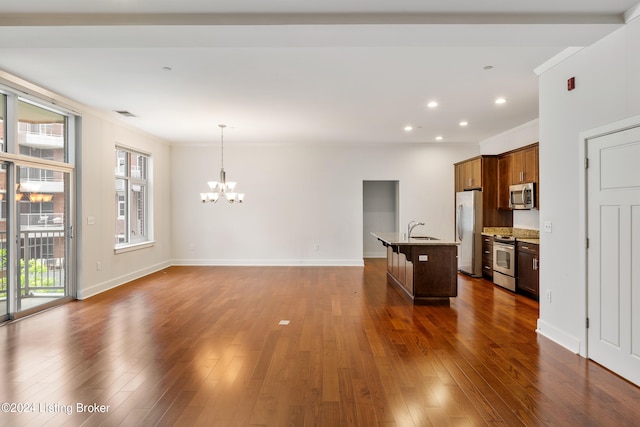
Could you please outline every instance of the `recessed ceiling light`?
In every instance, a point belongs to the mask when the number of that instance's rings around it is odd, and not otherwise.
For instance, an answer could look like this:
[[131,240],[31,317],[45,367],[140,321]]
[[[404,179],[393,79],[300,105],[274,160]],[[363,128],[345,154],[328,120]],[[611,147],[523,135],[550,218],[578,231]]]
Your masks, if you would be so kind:
[[442,141],[443,140],[443,136],[439,136],[441,135],[437,136],[434,138],[438,141]]
[[464,127],[468,126],[468,122],[466,121],[460,121],[459,126]]
[[163,68],[162,66],[162,70],[167,71],[172,71],[172,68],[168,66],[164,66]]
[[409,125],[407,126],[405,126],[404,129],[406,132],[409,132],[413,130],[413,127]]
[[438,106],[438,102],[436,101],[431,101],[426,105],[430,108],[434,108]]
[[489,70],[493,69],[493,66],[491,65],[486,65],[488,66],[484,66],[483,69],[485,70]]
[[495,104],[499,104],[498,105],[506,103],[506,99],[502,97],[500,97],[495,100]]

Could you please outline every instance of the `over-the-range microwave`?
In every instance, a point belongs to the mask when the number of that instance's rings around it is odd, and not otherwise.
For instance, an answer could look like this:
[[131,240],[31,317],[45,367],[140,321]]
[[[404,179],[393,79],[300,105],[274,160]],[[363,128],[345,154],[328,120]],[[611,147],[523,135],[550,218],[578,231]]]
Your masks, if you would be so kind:
[[526,183],[524,184],[511,185],[509,188],[509,207],[512,209],[531,209],[535,208],[535,183]]

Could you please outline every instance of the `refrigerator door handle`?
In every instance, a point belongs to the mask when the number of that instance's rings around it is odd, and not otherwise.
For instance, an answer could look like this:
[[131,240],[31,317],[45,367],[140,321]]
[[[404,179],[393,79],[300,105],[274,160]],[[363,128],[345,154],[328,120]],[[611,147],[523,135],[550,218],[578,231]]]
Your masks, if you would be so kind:
[[459,204],[456,210],[456,225],[458,237],[459,240],[462,241],[461,219],[462,210],[463,206],[462,204]]

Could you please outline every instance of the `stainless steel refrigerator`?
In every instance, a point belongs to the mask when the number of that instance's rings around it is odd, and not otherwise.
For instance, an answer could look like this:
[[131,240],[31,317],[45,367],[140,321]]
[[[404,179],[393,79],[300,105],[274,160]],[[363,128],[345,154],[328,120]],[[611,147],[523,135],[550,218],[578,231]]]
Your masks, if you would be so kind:
[[458,270],[475,277],[480,277],[482,274],[482,242],[481,238],[482,228],[482,195],[480,190],[474,190],[470,191],[456,192],[456,239],[460,244],[458,248]]

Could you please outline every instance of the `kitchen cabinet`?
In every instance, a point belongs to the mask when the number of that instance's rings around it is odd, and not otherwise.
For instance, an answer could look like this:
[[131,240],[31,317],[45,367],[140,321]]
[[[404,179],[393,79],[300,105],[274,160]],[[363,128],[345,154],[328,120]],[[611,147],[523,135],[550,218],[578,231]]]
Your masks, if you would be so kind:
[[539,299],[539,245],[531,243],[518,241],[516,244],[517,273],[516,284],[517,292],[522,293],[537,300]]
[[498,210],[498,155],[484,155],[461,162],[455,164],[455,184],[456,192],[472,189],[480,189],[482,192],[482,227],[511,227],[513,223],[511,212],[503,211]]
[[493,243],[494,241],[493,236],[482,235],[482,272],[484,277],[490,280],[493,280]]
[[456,165],[456,191],[462,191],[470,189],[482,188],[482,157],[477,158],[471,159]]
[[538,177],[539,173],[538,144],[536,143],[522,148],[501,154],[498,158],[497,177],[498,184],[497,199],[497,208],[503,210],[509,209],[509,186],[524,183],[535,183],[536,201],[536,208],[539,208],[539,181]]
[[497,196],[498,200],[497,205],[498,209],[509,209],[509,188],[512,182],[512,155],[503,155],[498,158],[498,192]]
[[457,296],[457,283],[458,265],[457,260],[458,244],[454,242],[449,242],[436,239],[422,240],[413,238],[408,241],[402,238],[396,233],[375,233],[374,236],[383,243],[387,251],[387,278],[390,283],[398,287],[416,304],[427,304],[434,305],[449,304],[449,298]]
[[512,161],[512,184],[517,184],[534,182],[538,182],[538,144],[534,146],[529,146],[511,153]]

